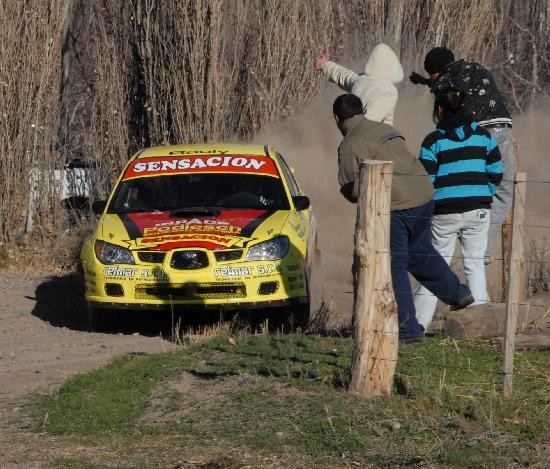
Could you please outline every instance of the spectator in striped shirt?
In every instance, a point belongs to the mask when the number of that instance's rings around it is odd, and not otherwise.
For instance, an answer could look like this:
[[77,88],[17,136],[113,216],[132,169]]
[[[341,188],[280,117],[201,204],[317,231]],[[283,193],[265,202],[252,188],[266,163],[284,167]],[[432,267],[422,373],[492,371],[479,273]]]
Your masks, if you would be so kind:
[[[467,283],[475,300],[473,305],[482,304],[488,301],[485,272],[484,256],[487,245],[491,206],[495,192],[503,177],[503,170],[501,156],[496,142],[489,132],[481,127],[464,112],[463,94],[455,89],[447,89],[436,93],[434,107],[434,119],[437,123],[437,128],[424,139],[420,152],[420,159],[431,178],[435,190],[434,199],[435,205],[431,231],[433,244],[435,248],[450,265],[453,256],[456,240],[459,239],[462,249],[464,268]],[[414,300],[418,322],[426,329],[432,320],[438,299],[420,285],[416,290]]]

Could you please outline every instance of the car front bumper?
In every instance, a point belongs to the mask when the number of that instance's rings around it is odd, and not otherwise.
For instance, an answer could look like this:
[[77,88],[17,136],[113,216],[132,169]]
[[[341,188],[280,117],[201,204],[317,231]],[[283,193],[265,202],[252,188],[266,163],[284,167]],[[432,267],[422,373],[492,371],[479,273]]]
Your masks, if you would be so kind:
[[165,309],[174,306],[187,306],[204,309],[222,309],[227,310],[276,307],[307,302],[307,280],[305,262],[289,262],[284,259],[277,261],[236,262],[226,265],[218,265],[204,269],[184,271],[158,265],[104,265],[95,260],[88,262],[83,261],[84,274],[86,287],[86,299],[91,306],[102,308],[133,309]]

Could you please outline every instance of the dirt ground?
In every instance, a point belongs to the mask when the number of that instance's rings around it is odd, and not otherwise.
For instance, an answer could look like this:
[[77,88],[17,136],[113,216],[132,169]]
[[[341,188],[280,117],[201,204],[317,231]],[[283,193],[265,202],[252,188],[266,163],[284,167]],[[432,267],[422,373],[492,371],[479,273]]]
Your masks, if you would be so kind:
[[[27,274],[3,269],[0,273],[0,371],[0,467],[41,467],[40,461],[49,451],[44,445],[52,445],[29,431],[19,417],[25,396],[32,392],[49,392],[56,388],[72,375],[105,365],[115,357],[130,353],[145,354],[169,351],[176,345],[161,335],[170,336],[170,319],[160,330],[142,317],[131,327],[132,322],[112,333],[87,332],[85,308],[80,283],[76,274],[67,273],[49,274]],[[14,460],[35,461],[32,465],[13,465]]]
[[86,316],[78,279],[75,274],[40,275],[25,275],[7,272],[1,272],[0,287],[3,293],[0,298],[0,333],[2,337],[0,344],[0,403],[39,390],[47,391],[65,381],[71,375],[104,365],[117,356],[129,353],[156,353],[170,350],[174,345],[157,334],[153,327],[136,330],[127,327],[122,332],[108,333],[94,333],[86,330]]
[[[126,313],[112,333],[98,333],[87,330],[86,308],[78,276],[71,272],[52,274],[25,274],[20,271],[2,270],[0,276],[0,327],[0,404],[35,391],[48,391],[62,383],[72,375],[105,365],[115,357],[129,353],[144,354],[171,351],[176,345],[170,340],[171,330],[171,319],[167,313],[161,318],[152,318],[153,313]],[[351,314],[352,294],[346,291],[338,295],[335,286],[329,284],[327,301],[331,303],[333,311],[337,307]]]
[[[85,450],[78,445],[52,438],[46,438],[30,429],[30,423],[25,420],[26,396],[34,392],[51,392],[73,375],[103,366],[119,356],[131,353],[140,354],[150,354],[170,351],[178,347],[171,339],[172,323],[169,315],[154,319],[146,313],[123,316],[112,333],[100,333],[88,331],[85,305],[81,284],[76,273],[38,274],[24,273],[20,270],[2,269],[0,273],[0,372],[0,467],[46,467],[51,456],[65,454],[79,454],[84,457],[93,457],[93,448]],[[337,296],[335,285],[330,285],[328,289],[331,293],[330,300],[332,307],[349,310],[352,295],[341,293]]]

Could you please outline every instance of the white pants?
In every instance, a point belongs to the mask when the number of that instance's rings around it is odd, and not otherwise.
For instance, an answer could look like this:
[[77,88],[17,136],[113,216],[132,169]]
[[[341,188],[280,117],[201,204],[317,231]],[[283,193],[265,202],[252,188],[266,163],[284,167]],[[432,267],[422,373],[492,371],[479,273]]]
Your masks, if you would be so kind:
[[[454,214],[434,215],[432,221],[432,242],[434,247],[450,265],[454,253],[457,237],[461,244],[466,281],[475,300],[473,305],[482,304],[488,301],[485,271],[484,257],[488,239],[488,232],[490,224],[490,211],[486,209],[478,209],[466,212]],[[433,318],[438,299],[425,288],[420,285],[415,289],[414,298],[417,320],[426,330]]]

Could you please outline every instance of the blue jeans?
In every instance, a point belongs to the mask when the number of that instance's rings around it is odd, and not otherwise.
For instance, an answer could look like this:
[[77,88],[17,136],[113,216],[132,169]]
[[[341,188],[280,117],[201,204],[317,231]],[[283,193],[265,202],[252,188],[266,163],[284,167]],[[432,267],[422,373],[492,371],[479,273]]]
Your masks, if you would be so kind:
[[408,272],[414,276],[419,282],[442,301],[447,304],[456,303],[470,294],[469,288],[461,283],[444,259],[434,248],[431,241],[431,225],[434,203],[430,201],[422,206],[410,209],[392,211],[390,219],[390,245],[392,280],[398,311],[399,333],[401,338],[415,337],[423,335],[424,329],[419,323],[417,319]]

